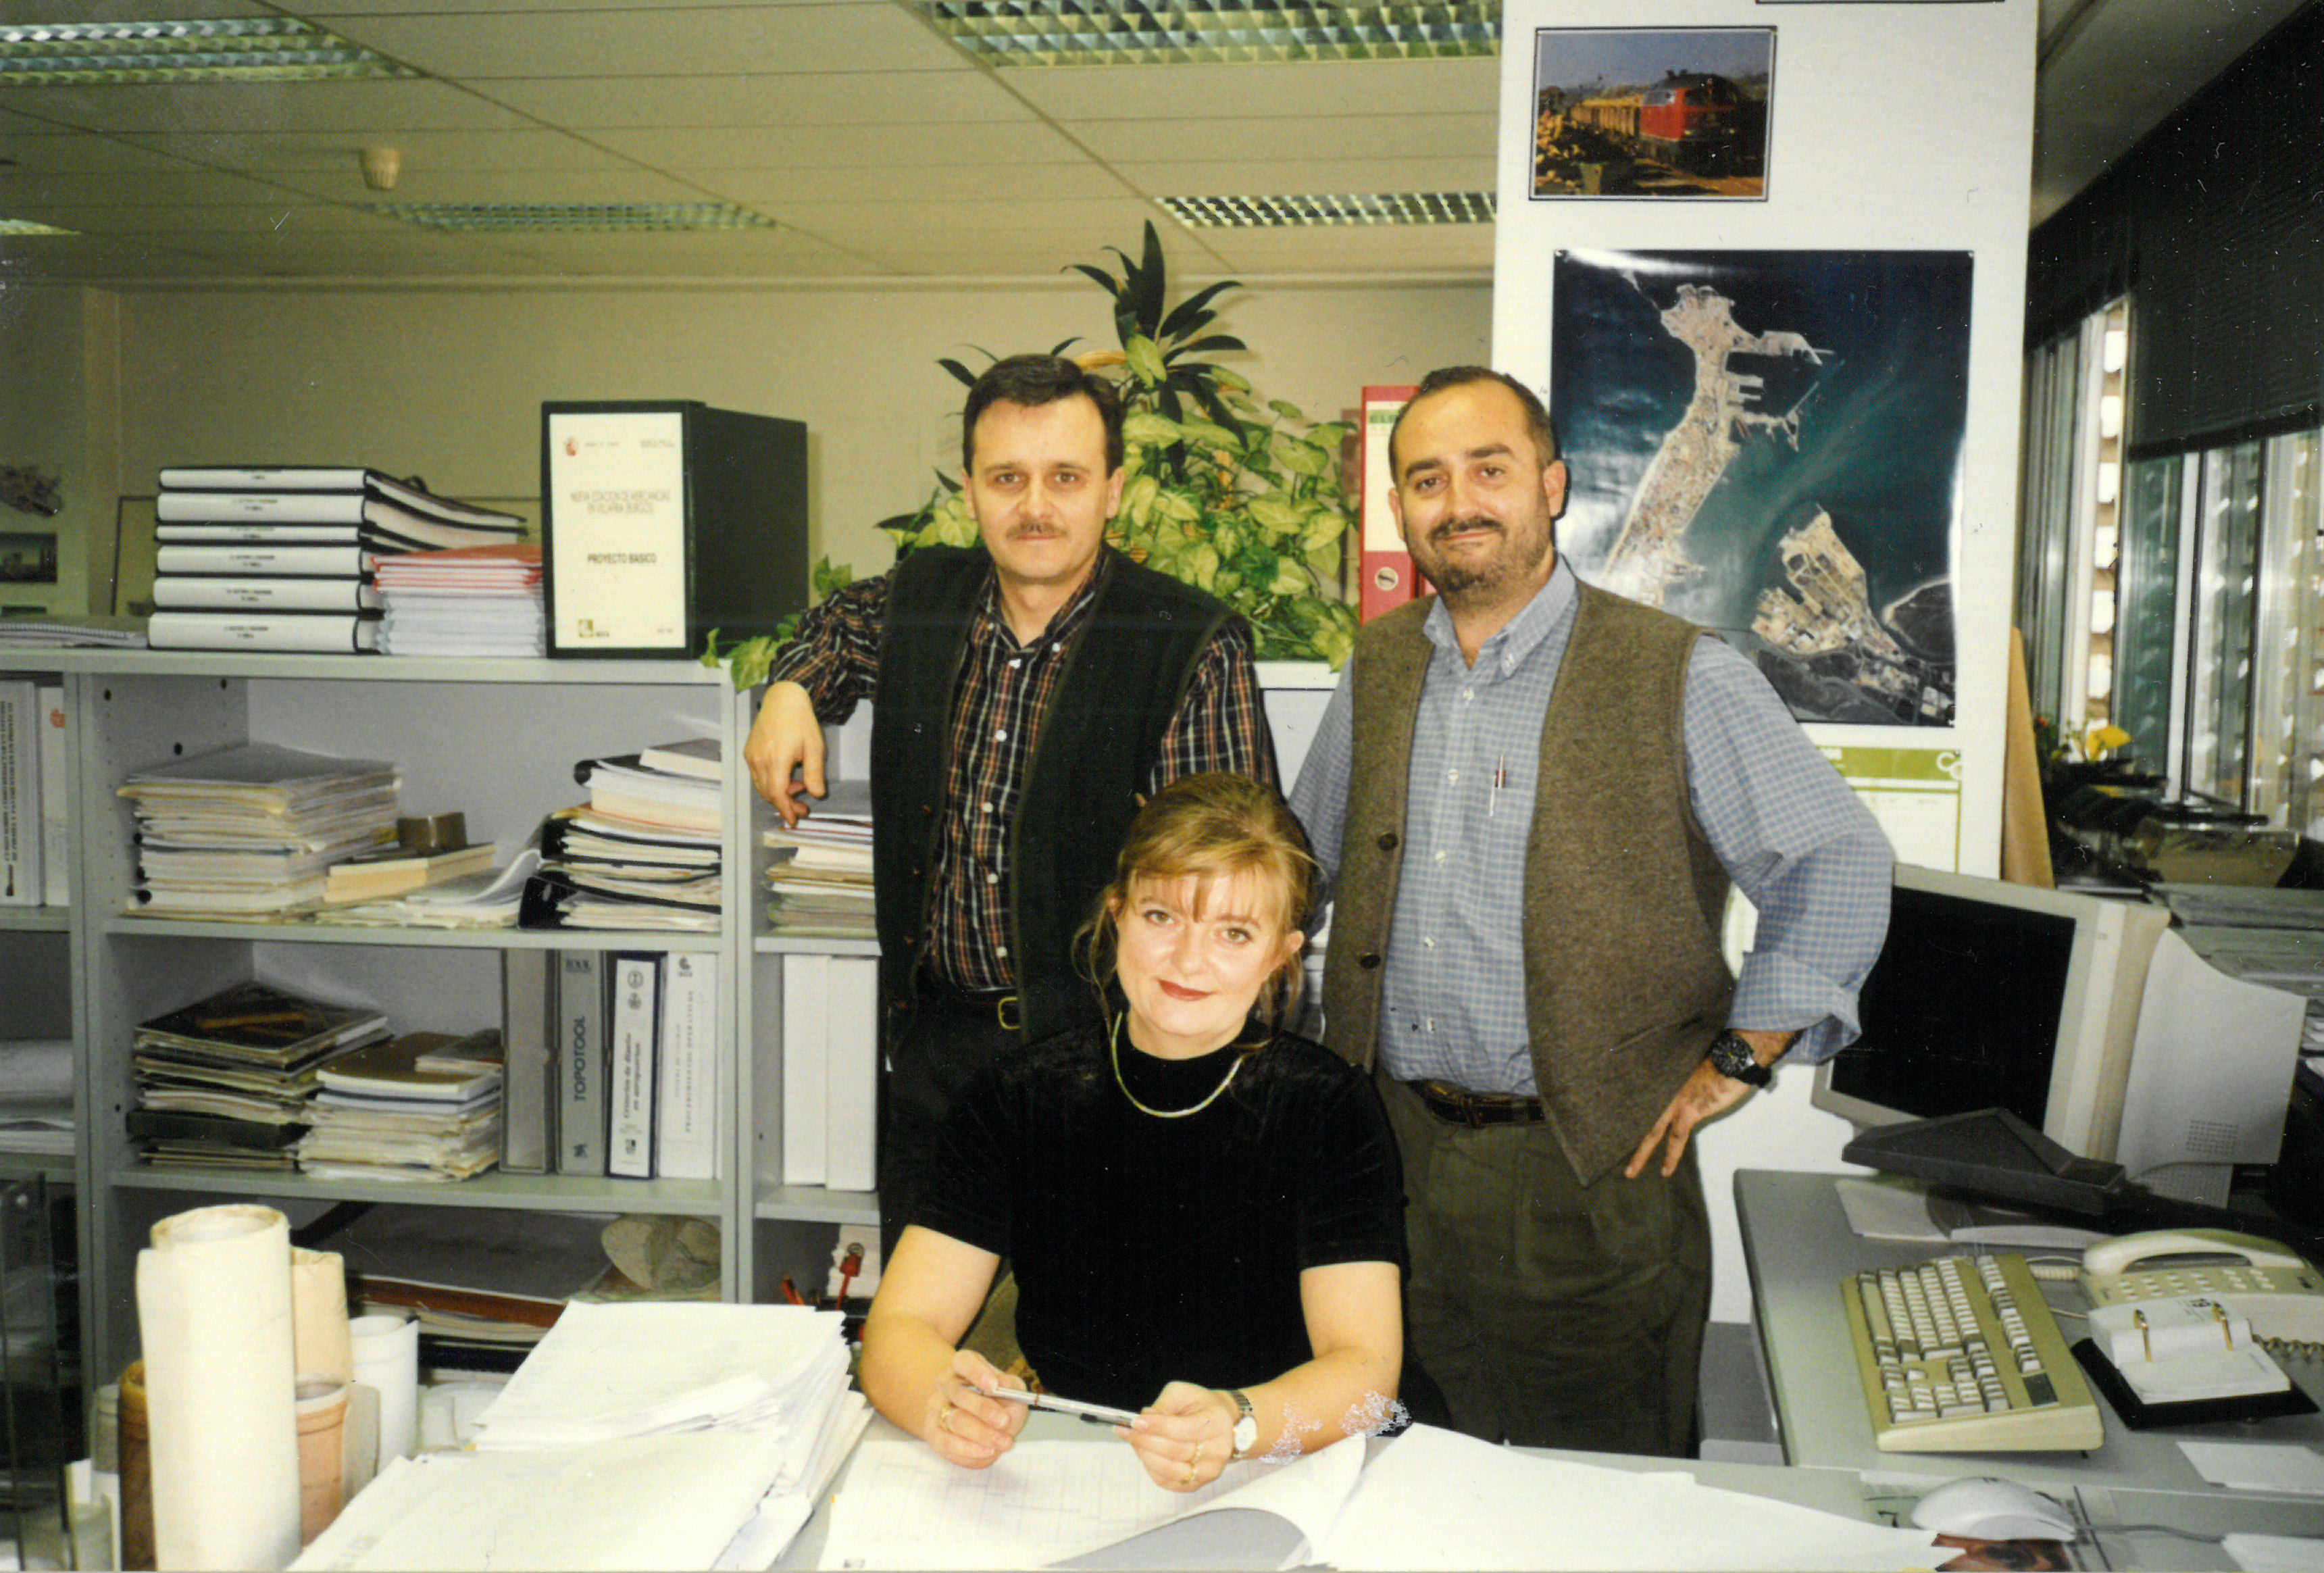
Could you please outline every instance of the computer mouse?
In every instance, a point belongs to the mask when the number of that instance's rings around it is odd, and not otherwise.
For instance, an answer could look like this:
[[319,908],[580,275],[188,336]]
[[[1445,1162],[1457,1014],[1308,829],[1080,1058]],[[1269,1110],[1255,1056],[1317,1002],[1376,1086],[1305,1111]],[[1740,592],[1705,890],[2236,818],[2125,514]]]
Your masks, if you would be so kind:
[[1967,1539],[1998,1541],[2026,1539],[2073,1541],[2079,1532],[2072,1515],[2053,1500],[2028,1487],[2008,1480],[1991,1477],[1971,1477],[1953,1481],[1926,1494],[1910,1513],[1914,1525],[1936,1532]]

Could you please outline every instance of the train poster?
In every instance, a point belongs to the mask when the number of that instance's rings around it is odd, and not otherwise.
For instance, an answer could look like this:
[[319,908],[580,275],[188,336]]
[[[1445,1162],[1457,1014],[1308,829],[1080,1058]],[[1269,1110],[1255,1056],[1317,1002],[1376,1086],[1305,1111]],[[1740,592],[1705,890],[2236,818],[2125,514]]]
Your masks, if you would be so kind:
[[1894,251],[1556,252],[1553,264],[1551,400],[1571,477],[1557,545],[1585,579],[1716,629],[1755,661],[1803,721],[1949,727],[1955,714],[1954,565],[1967,416],[1972,259],[1969,254]]
[[1533,198],[1765,199],[1775,33],[1772,28],[1544,28],[1536,32]]

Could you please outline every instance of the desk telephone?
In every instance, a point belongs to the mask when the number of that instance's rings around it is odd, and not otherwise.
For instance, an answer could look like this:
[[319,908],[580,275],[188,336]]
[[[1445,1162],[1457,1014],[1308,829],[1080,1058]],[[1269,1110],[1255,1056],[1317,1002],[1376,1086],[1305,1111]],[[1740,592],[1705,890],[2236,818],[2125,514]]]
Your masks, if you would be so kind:
[[2092,1308],[2144,1300],[2205,1295],[2248,1320],[2254,1335],[2263,1342],[2324,1346],[2324,1276],[2296,1254],[2272,1241],[2230,1231],[2200,1228],[2133,1234],[2094,1245],[2084,1254],[2080,1282]]

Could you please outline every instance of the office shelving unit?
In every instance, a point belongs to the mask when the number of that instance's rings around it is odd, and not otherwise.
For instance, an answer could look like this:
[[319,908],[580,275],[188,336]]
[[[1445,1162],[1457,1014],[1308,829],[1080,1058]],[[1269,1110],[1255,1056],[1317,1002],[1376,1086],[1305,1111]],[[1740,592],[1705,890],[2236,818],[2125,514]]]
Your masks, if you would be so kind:
[[[280,1207],[298,1226],[337,1202],[588,1215],[678,1213],[715,1218],[724,1244],[723,1291],[733,1299],[751,1282],[739,1123],[728,1118],[714,1180],[684,1181],[492,1173],[452,1185],[326,1180],[305,1175],[217,1172],[139,1161],[122,1123],[134,1098],[128,1045],[137,1023],[249,976],[379,1004],[396,1030],[468,1031],[501,1022],[503,957],[554,949],[696,951],[720,956],[720,1110],[744,1109],[736,1076],[746,995],[744,896],[736,897],[715,934],[503,930],[456,931],[147,918],[129,911],[134,862],[129,807],[114,790],[132,770],[247,741],[271,741],[318,753],[394,762],[406,813],[464,812],[472,839],[493,839],[503,860],[529,842],[543,814],[581,800],[574,763],[696,732],[714,733],[735,759],[749,715],[721,673],[687,662],[475,661],[77,651],[65,659],[76,729],[75,855],[80,895],[68,924],[78,999],[84,1323],[97,1369],[115,1369],[134,1348],[134,1257],[154,1220],[181,1209],[235,1198]],[[748,868],[748,783],[737,771],[728,786],[725,867]]]

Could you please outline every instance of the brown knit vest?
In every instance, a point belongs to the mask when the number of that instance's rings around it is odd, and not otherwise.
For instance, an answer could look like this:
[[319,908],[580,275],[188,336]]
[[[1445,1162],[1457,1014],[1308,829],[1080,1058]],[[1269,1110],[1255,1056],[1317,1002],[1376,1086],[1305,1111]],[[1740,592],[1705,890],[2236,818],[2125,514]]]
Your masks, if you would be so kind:
[[[1698,627],[1585,585],[1542,727],[1538,786],[1526,864],[1526,1002],[1535,1072],[1549,1120],[1577,1177],[1591,1182],[1629,1155],[1724,1026],[1734,986],[1720,945],[1729,881],[1691,811],[1685,774],[1683,726],[1683,685]],[[1326,1041],[1350,1060],[1369,1068],[1376,1055],[1386,948],[1402,862],[1412,732],[1433,648],[1421,631],[1432,599],[1422,599],[1366,626],[1358,638],[1353,699],[1353,755],[1324,985]]]

